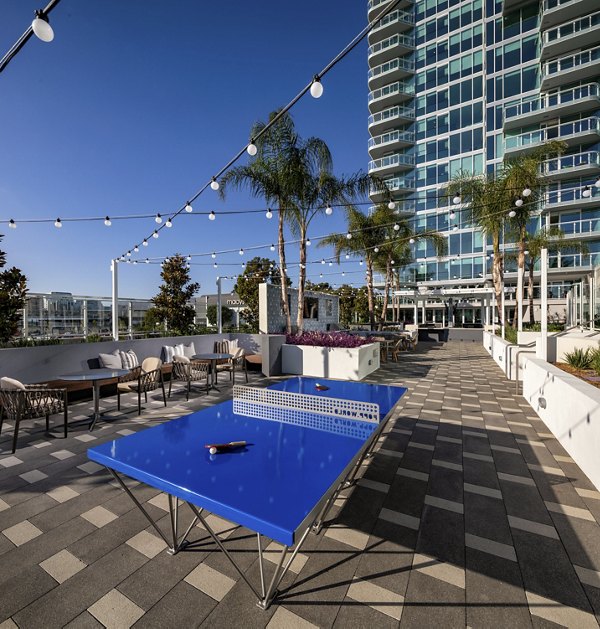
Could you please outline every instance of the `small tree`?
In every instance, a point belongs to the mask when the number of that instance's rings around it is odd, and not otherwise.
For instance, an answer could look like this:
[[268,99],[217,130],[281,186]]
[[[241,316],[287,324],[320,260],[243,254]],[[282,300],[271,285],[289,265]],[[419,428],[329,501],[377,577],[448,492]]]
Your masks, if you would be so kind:
[[[245,306],[245,309],[240,313],[251,329],[258,330],[259,322],[259,291],[258,286],[262,283],[269,283],[280,285],[280,274],[276,263],[268,258],[254,257],[247,263],[243,273],[238,276],[234,289]],[[288,286],[292,283],[286,276],[286,281]]]
[[[17,334],[27,294],[27,278],[18,268],[13,267],[0,273],[0,342],[7,342]],[[4,267],[6,263],[6,253],[0,250],[0,268]]]
[[178,253],[163,264],[161,275],[163,283],[159,288],[159,294],[152,299],[154,306],[154,316],[156,320],[165,322],[169,331],[181,334],[189,333],[193,327],[195,312],[195,308],[189,304],[201,285],[191,281],[185,258]]
[[[207,307],[206,314],[208,321],[211,325],[217,325],[217,312],[218,312],[216,304],[212,304]],[[221,321],[223,326],[227,325],[232,321],[233,317],[233,311],[225,306],[221,306]]]

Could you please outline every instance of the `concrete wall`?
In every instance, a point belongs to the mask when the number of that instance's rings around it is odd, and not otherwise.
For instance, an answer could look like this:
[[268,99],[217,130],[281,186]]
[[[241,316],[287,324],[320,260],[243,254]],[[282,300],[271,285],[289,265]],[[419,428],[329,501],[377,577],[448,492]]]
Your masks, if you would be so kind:
[[237,338],[240,346],[250,353],[260,353],[260,335],[241,334],[210,335],[186,336],[131,340],[44,346],[37,347],[0,349],[0,376],[9,376],[27,383],[41,382],[57,379],[58,375],[89,369],[100,353],[110,353],[117,349],[127,350],[134,349],[140,361],[150,356],[160,356],[162,345],[188,344],[193,341],[197,353],[212,352],[215,340]]
[[523,395],[553,434],[596,487],[600,490],[600,412],[600,390],[576,377],[566,373],[541,359],[527,357],[523,370]]
[[[261,333],[276,334],[286,331],[286,321],[282,310],[281,299],[281,290],[279,286],[270,284],[259,284],[259,329]],[[304,330],[327,330],[330,325],[339,325],[339,296],[311,291],[305,291],[305,298],[310,297],[318,299],[318,319],[304,319]],[[292,326],[296,326],[298,307],[298,293],[296,289],[288,288]],[[327,301],[331,301],[331,314],[327,313]]]
[[526,356],[531,355],[535,355],[536,347],[526,348],[515,345],[490,332],[483,332],[483,345],[486,350],[503,371],[509,380],[516,380],[517,376],[517,360],[519,364],[518,379],[522,378],[521,372]]

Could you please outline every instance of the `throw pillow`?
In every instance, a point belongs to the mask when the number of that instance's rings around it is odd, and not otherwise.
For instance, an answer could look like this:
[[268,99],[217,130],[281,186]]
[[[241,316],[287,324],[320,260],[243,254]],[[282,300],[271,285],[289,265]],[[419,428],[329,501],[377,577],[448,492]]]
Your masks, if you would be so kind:
[[183,348],[184,354],[187,358],[191,358],[197,353],[195,349],[194,343],[192,340],[188,345],[184,345]]
[[173,358],[173,362],[186,363],[190,363],[191,361],[189,360],[191,359],[186,356],[182,356],[174,355]]
[[109,369],[122,369],[122,359],[120,353],[118,349],[113,352],[109,354],[99,353],[99,361],[102,368]]
[[130,370],[138,366],[139,366],[139,360],[137,356],[133,350],[126,351],[120,351],[120,353],[122,364],[122,368]]
[[181,344],[176,344],[174,347],[174,355],[181,356],[185,355],[184,354],[184,346],[181,342]]
[[236,354],[239,346],[238,345],[238,339],[228,340],[229,350],[228,354],[229,353],[234,354]]
[[165,363],[169,363],[173,362],[174,351],[174,347],[172,346],[163,346],[162,349],[161,354],[162,362]]
[[25,385],[19,381],[15,379],[8,377],[2,377],[0,380],[0,388],[7,390],[25,390]]

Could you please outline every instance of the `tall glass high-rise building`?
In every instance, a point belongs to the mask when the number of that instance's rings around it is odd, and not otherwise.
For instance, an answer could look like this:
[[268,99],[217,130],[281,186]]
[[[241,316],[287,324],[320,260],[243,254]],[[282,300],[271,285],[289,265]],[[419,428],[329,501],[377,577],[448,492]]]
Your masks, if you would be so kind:
[[[457,172],[483,173],[492,171],[505,157],[527,152],[551,139],[562,139],[569,147],[562,157],[545,162],[542,171],[548,182],[545,202],[531,222],[532,233],[544,225],[557,225],[568,239],[586,242],[588,251],[550,254],[550,309],[560,320],[589,286],[587,279],[600,257],[600,3],[596,0],[404,0],[381,20],[369,35],[369,172],[382,177],[393,192],[399,211],[413,218],[418,229],[439,231],[448,235],[448,257],[438,260],[432,248],[419,243],[415,250],[415,264],[401,272],[404,286],[429,287],[431,297],[418,312],[406,303],[407,320],[417,314],[419,321],[442,321],[443,299],[435,299],[435,289],[457,290],[467,322],[478,322],[485,316],[479,298],[471,299],[490,277],[490,248],[479,231],[469,224],[466,213],[453,215],[451,202],[441,199],[440,191]],[[393,0],[369,0],[368,19],[373,20]],[[515,263],[507,262],[506,285],[516,285]],[[578,317],[589,320],[589,313],[579,312]]]

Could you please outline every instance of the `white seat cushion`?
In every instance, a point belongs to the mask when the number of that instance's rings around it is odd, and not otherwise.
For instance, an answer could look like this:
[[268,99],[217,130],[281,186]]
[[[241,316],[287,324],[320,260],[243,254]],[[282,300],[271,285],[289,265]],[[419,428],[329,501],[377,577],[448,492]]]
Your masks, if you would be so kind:
[[2,377],[0,380],[0,388],[7,390],[25,390],[25,385],[19,381],[15,379],[8,377]]
[[184,356],[188,358],[191,358],[197,353],[195,349],[194,343],[193,341],[188,344],[189,345],[184,345],[183,348]]
[[123,364],[120,350],[117,349],[113,352],[109,354],[103,353],[99,353],[99,360],[101,367],[108,369],[121,369]]

